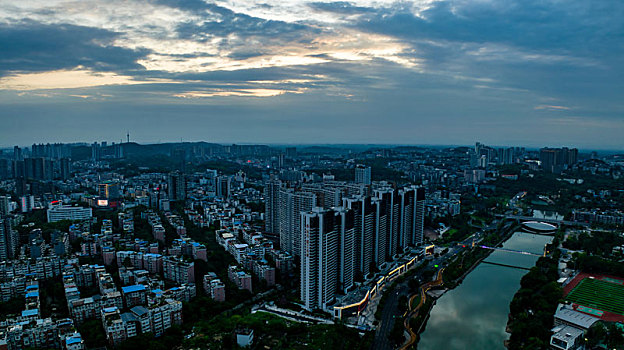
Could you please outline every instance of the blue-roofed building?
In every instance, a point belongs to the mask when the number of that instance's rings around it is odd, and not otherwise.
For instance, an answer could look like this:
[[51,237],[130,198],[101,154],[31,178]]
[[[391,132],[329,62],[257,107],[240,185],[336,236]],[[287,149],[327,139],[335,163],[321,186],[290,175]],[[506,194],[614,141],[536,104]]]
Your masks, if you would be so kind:
[[126,286],[122,287],[122,291],[125,293],[130,293],[138,291],[143,291],[146,289],[144,285],[139,284],[137,285]]
[[122,292],[124,300],[126,307],[130,308],[139,305],[145,305],[147,301],[147,291],[144,285],[137,284],[139,285],[135,285],[122,287]]
[[127,335],[126,328],[120,314],[118,307],[108,307],[106,308],[102,309],[102,324],[106,334],[108,341],[110,345],[115,346],[121,342],[127,339]]
[[112,307],[107,307],[103,308],[103,312],[106,313],[114,313],[119,310],[118,309],[118,308],[114,306]]
[[39,317],[39,310],[37,309],[31,309],[27,310],[23,310],[21,314],[22,318],[35,319]]
[[85,348],[84,342],[80,334],[80,333],[75,332],[65,338],[65,348],[68,350],[81,350]]

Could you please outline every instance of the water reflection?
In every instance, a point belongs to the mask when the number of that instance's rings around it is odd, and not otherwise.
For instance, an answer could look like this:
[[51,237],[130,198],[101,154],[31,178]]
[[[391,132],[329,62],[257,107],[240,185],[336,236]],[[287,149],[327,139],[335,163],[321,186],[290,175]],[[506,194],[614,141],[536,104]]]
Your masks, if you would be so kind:
[[[418,345],[418,349],[427,350],[504,349],[503,341],[509,337],[505,331],[509,309],[509,303],[518,289],[520,280],[527,271],[505,267],[486,264],[481,264],[472,272],[468,276],[460,286],[441,297],[433,309],[425,330]],[[517,232],[504,244],[505,248],[527,251],[538,254],[542,253],[544,245],[550,241],[553,237]],[[538,257],[495,251],[486,260],[516,266],[533,267]]]

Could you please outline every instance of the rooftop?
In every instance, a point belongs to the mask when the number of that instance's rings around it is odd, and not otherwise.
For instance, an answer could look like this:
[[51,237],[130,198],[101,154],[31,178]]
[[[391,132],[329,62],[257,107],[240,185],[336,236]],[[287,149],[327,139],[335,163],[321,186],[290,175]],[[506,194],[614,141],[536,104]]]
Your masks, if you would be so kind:
[[103,312],[108,313],[112,313],[118,311],[118,308],[116,307],[105,307],[107,308],[103,308]]
[[128,312],[121,314],[121,318],[124,322],[128,322],[137,321],[137,317],[132,313]]
[[23,317],[36,316],[38,315],[38,309],[29,309],[31,310],[26,310],[22,311],[22,314],[21,314]]
[[568,323],[576,325],[584,329],[587,329],[592,326],[596,322],[600,319],[585,314],[577,311],[573,309],[569,306],[564,304],[559,304],[555,314],[555,318]]
[[569,326],[560,326],[554,328],[553,331],[554,333],[552,337],[566,342],[568,343],[579,337],[583,335],[584,331],[575,327]]
[[124,294],[133,293],[131,292],[145,291],[145,289],[146,289],[144,285],[138,284],[140,285],[134,285],[122,287],[122,290]]
[[66,344],[69,345],[75,344],[77,343],[81,343],[82,341],[81,335],[79,333],[75,333],[66,338]]
[[138,316],[141,316],[149,313],[148,309],[143,306],[136,306],[131,308],[132,313],[133,313]]

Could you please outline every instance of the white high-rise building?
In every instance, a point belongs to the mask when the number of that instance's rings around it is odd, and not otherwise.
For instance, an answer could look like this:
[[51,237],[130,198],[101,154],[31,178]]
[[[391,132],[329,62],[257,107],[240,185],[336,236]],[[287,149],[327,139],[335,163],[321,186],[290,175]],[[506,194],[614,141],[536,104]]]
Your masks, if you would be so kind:
[[6,196],[0,196],[0,217],[7,215],[10,211],[10,197]]
[[279,191],[279,227],[280,243],[281,249],[293,255],[300,255],[301,249],[301,212],[310,212],[316,205],[316,197],[315,193],[297,191],[285,188]]
[[371,263],[376,262],[375,258],[377,255],[376,249],[378,244],[376,237],[377,230],[376,211],[372,204],[370,197],[364,196],[356,196],[343,199],[343,206],[353,211],[354,220],[354,270],[365,276],[370,272]]
[[425,207],[425,190],[422,186],[415,189],[416,193],[414,211],[414,228],[415,232],[413,238],[412,245],[417,246],[423,244],[424,234],[424,229]]
[[415,197],[415,189],[410,187],[399,189],[398,193],[398,197],[400,204],[400,215],[398,236],[398,249],[405,251],[405,248],[413,242],[414,231]]
[[320,208],[316,208],[312,212],[301,213],[301,289],[301,299],[308,310],[323,309],[334,300],[337,288],[338,274],[338,255],[340,236],[340,227],[335,224],[334,211],[325,211]]
[[[384,236],[382,240],[385,240],[385,250],[384,252],[386,260],[392,260],[398,252],[399,240],[399,235],[400,205],[397,193],[397,191],[390,187],[386,187],[375,190],[375,197],[381,201],[380,206],[380,217],[379,234]],[[385,216],[385,220],[381,219]]]
[[362,165],[356,165],[355,170],[355,183],[369,185],[371,185],[371,167],[366,166]]
[[19,233],[13,229],[10,217],[0,218],[0,261],[4,261],[15,258],[18,249],[19,243]]
[[266,232],[277,234],[279,233],[279,207],[280,203],[279,198],[280,198],[279,194],[283,186],[281,181],[276,179],[271,179],[266,182],[264,190],[265,206],[265,228]]
[[355,274],[355,238],[354,215],[353,211],[340,207],[335,209],[336,223],[340,228],[338,266],[338,289],[344,293],[353,286]]

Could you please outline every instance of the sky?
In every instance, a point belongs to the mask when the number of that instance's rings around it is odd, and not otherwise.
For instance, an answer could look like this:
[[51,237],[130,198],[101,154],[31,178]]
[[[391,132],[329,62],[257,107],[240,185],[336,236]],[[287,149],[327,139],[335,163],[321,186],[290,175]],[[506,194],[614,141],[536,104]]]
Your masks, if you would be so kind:
[[142,143],[176,141],[203,141],[223,143],[471,144],[477,141],[492,145],[561,146],[602,149],[624,149],[624,2],[620,0],[425,0],[407,1],[373,0],[338,1],[272,0],[99,0],[30,0],[26,1],[0,0],[0,146],[27,145],[36,142],[121,141],[129,131],[131,140]]

